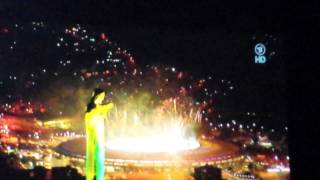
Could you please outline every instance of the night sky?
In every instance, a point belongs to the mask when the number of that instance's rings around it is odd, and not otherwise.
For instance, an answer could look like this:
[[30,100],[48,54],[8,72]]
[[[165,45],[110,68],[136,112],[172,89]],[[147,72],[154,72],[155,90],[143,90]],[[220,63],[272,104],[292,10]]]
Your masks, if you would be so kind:
[[[153,2],[123,3],[119,1],[113,1],[93,2],[89,4],[69,1],[60,2],[44,1],[37,3],[30,1],[5,1],[0,8],[1,22],[29,22],[35,20],[42,20],[51,25],[60,25],[80,23],[108,33],[111,39],[117,42],[122,47],[131,51],[138,63],[151,64],[157,63],[174,65],[192,71],[196,74],[211,74],[220,78],[232,79],[237,86],[238,90],[229,100],[231,106],[237,107],[237,111],[252,111],[277,114],[276,116],[282,119],[285,112],[285,79],[282,34],[278,33],[268,33],[271,27],[275,28],[279,27],[279,17],[273,16],[268,19],[258,15],[252,16],[257,9],[241,14],[236,6],[223,6],[213,2],[209,6],[205,3],[179,3],[159,3]],[[267,51],[277,53],[265,64],[254,64],[254,45],[259,42],[267,43]],[[260,12],[265,12],[269,9],[263,7],[263,2],[260,6]],[[274,11],[278,13],[277,7]]]

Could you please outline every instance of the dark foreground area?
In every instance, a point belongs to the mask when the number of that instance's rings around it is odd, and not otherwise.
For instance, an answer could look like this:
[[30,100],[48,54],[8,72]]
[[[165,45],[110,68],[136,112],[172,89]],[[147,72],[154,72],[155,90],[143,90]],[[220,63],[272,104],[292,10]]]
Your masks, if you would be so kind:
[[45,168],[41,166],[36,166],[34,169],[30,170],[26,170],[16,169],[17,166],[19,166],[16,156],[11,154],[8,155],[2,154],[0,156],[0,175],[1,179],[5,179],[7,180],[11,179],[20,180],[41,180],[45,179],[58,180],[66,179],[79,180],[84,180],[85,178],[86,177],[80,175],[77,171],[77,170],[69,166],[65,167],[61,167],[53,168],[50,170]]

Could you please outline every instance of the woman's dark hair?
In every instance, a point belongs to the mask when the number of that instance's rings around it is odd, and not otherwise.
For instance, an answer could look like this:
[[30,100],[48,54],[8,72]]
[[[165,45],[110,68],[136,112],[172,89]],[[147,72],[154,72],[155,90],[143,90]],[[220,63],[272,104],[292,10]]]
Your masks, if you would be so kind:
[[98,88],[97,87],[94,91],[94,93],[90,100],[91,101],[87,104],[87,108],[86,112],[90,112],[92,109],[96,107],[95,103],[94,102],[95,99],[97,95],[98,95],[103,92],[104,92],[102,89]]

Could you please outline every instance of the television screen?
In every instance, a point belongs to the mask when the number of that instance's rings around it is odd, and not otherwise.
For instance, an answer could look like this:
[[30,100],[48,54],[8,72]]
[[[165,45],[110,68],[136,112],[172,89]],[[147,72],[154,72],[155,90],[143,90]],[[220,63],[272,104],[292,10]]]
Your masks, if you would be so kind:
[[[98,13],[91,9],[89,14],[81,13],[82,5],[74,5],[71,9],[72,13],[77,12],[77,16],[74,20],[71,15],[61,15],[62,9],[47,13],[34,10],[42,9],[43,5],[38,5],[28,11],[33,17],[43,13],[49,20],[23,19],[16,9],[7,20],[0,22],[0,146],[1,162],[0,176],[9,179],[127,179],[131,180],[152,179],[252,179],[280,180],[290,179],[290,172],[288,146],[288,125],[286,114],[283,42],[282,34],[257,31],[228,30],[222,27],[215,27],[205,20],[192,19],[187,25],[182,23],[171,14],[164,16],[168,23],[159,22],[159,16],[151,15],[141,24],[139,17],[152,12],[145,10],[130,23],[124,20],[130,16],[131,11],[121,17],[118,23],[110,18],[97,20],[97,15],[112,15],[110,8],[104,7],[97,8],[105,11]],[[140,3],[147,8],[153,5]],[[56,15],[58,20],[52,20]],[[64,21],[62,17],[70,18]]]

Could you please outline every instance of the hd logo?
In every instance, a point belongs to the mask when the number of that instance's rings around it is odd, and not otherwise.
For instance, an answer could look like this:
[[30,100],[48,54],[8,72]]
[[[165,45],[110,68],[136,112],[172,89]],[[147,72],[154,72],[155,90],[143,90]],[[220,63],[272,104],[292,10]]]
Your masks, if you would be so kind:
[[255,63],[258,64],[262,64],[266,63],[266,56],[263,55],[266,53],[266,48],[264,44],[260,43],[256,44],[256,45],[254,49],[255,53]]

